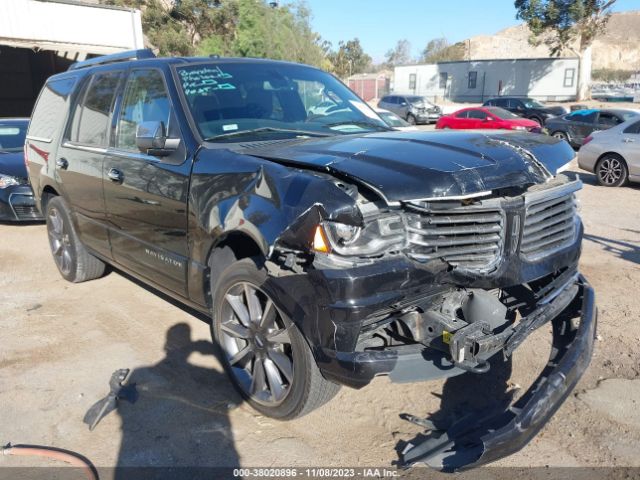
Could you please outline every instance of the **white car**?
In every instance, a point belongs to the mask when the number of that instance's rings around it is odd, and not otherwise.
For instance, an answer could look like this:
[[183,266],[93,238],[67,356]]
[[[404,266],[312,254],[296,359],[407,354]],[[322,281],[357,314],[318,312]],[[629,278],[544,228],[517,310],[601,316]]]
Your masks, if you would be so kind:
[[379,108],[375,108],[376,113],[380,116],[383,121],[391,128],[395,130],[402,131],[413,131],[420,130],[414,125],[412,125],[407,122],[394,113],[384,109]]
[[627,121],[609,129],[595,132],[585,138],[578,154],[578,165],[583,169],[595,173],[599,184],[603,186],[612,187],[622,186],[628,182],[640,182],[640,121],[637,116]]

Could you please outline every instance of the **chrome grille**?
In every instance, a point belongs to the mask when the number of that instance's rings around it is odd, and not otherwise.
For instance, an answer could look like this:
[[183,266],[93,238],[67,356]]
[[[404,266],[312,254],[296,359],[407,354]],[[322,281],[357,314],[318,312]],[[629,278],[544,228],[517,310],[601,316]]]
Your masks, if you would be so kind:
[[432,210],[428,212],[414,213],[407,214],[407,226],[410,249],[409,256],[414,259],[423,262],[440,259],[458,268],[477,270],[487,270],[491,268],[497,263],[502,249],[503,239],[504,216],[500,209],[480,209],[469,207],[462,207],[446,210]]
[[522,257],[529,261],[534,261],[547,256],[569,245],[574,241],[576,232],[576,204],[574,194],[570,194],[557,197],[538,200],[527,205],[521,245],[520,249]]

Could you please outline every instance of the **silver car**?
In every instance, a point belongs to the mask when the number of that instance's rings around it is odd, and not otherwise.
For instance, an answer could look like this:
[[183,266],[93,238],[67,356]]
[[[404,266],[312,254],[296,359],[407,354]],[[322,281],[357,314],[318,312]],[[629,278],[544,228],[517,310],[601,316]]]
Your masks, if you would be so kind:
[[607,130],[593,132],[590,136],[586,137],[578,155],[578,161],[580,168],[595,173],[599,184],[608,187],[618,187],[630,182],[640,182],[640,120],[636,117]]

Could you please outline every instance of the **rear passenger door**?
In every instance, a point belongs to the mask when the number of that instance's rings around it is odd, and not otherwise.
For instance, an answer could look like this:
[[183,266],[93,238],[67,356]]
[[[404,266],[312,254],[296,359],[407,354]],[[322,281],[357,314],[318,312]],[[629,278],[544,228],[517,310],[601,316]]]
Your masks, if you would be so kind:
[[[188,263],[187,230],[187,198],[191,163],[185,161],[186,151],[175,116],[166,81],[166,72],[159,68],[132,68],[129,74],[116,110],[115,127],[115,136],[106,155],[103,169],[106,210],[113,256],[117,263],[163,287],[180,294],[186,294],[186,274]],[[139,123],[151,121],[162,122],[169,137],[177,148],[169,156],[153,156],[139,150],[136,145],[136,131]]]
[[124,76],[123,70],[103,69],[95,72],[85,79],[72,107],[67,127],[60,148],[56,151],[55,164],[55,175],[64,196],[70,205],[78,234],[85,245],[94,251],[107,257],[111,256],[106,224],[102,172],[104,159],[110,140],[110,128],[115,98]]

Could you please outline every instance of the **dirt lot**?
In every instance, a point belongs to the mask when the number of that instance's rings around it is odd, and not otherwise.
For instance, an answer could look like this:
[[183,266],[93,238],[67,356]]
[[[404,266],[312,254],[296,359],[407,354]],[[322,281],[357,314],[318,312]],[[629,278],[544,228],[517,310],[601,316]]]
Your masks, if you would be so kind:
[[[528,386],[542,368],[549,351],[550,332],[543,327],[516,352],[510,382],[447,382],[443,394],[443,382],[396,385],[381,377],[363,391],[343,389],[332,403],[304,418],[286,424],[262,417],[239,400],[211,352],[206,322],[117,272],[84,284],[67,284],[59,275],[50,256],[44,225],[0,226],[0,306],[0,443],[49,445],[80,452],[99,466],[129,465],[326,466],[389,466],[397,458],[396,443],[413,438],[421,430],[398,417],[404,411],[423,416],[441,408],[456,412],[448,403],[475,402],[509,386]],[[596,186],[592,175],[582,173],[585,188],[580,197],[586,232],[581,270],[596,288],[600,314],[599,335],[592,365],[574,393],[534,441],[521,452],[498,463],[505,466],[640,466],[640,366],[638,352],[640,333],[640,188],[607,189]],[[83,422],[85,412],[108,392],[109,375],[118,368],[131,368],[140,395],[135,405],[124,402],[91,432]],[[49,465],[44,459],[0,457],[0,466]]]

